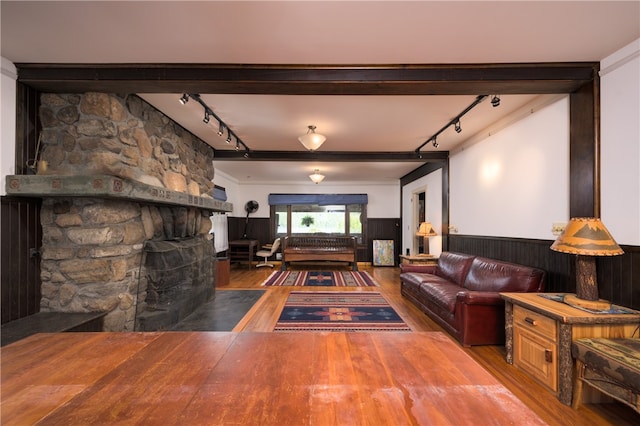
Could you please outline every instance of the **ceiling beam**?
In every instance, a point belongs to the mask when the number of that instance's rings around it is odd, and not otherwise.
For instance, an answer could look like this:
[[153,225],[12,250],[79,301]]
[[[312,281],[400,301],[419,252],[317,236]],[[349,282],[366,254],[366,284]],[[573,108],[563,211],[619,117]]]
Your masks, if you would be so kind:
[[101,91],[120,93],[183,93],[327,95],[430,95],[529,94],[572,93],[586,83],[593,80],[598,63],[499,64],[447,65],[377,65],[371,66],[353,65],[349,66],[327,65],[245,65],[211,64],[46,64],[17,63],[18,81],[42,91],[71,92]]
[[214,160],[231,160],[235,161],[243,159],[254,161],[313,161],[348,162],[386,162],[413,161],[422,163],[432,161],[442,161],[448,159],[449,151],[435,151],[423,152],[418,155],[415,151],[403,152],[375,152],[325,151],[320,152],[300,151],[257,151],[249,150],[246,158],[247,151],[243,150],[214,150]]

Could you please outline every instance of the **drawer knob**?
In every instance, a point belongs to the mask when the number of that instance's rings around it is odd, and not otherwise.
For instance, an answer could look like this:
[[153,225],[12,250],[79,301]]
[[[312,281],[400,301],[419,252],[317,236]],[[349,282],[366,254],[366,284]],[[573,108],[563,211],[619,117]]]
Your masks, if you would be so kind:
[[526,322],[534,326],[536,326],[537,325],[537,321],[531,318],[527,317],[524,318],[525,322]]

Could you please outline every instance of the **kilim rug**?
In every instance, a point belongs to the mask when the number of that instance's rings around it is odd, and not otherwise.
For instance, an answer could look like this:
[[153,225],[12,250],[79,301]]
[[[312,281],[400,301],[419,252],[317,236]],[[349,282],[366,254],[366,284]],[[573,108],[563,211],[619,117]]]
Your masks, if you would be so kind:
[[346,287],[359,287],[378,286],[378,283],[373,279],[369,273],[357,271],[324,271],[320,272],[308,271],[275,271],[260,285],[265,286],[316,286],[325,287],[329,286]]
[[408,326],[380,293],[374,292],[337,292],[291,292],[273,331],[412,331]]

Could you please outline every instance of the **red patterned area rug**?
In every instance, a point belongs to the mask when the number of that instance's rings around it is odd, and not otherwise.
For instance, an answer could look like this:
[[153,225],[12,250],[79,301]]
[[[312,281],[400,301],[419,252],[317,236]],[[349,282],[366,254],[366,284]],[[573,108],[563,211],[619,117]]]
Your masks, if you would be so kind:
[[374,287],[379,284],[373,279],[369,273],[357,271],[324,271],[320,272],[310,271],[275,271],[260,285],[265,286],[313,286],[326,287],[330,286],[345,287]]
[[378,284],[368,272],[350,271],[324,271],[320,272],[308,271],[274,271],[261,285],[269,287],[280,286],[304,286],[327,287],[378,287]]
[[409,327],[380,293],[374,292],[291,292],[287,301],[273,331],[412,331]]

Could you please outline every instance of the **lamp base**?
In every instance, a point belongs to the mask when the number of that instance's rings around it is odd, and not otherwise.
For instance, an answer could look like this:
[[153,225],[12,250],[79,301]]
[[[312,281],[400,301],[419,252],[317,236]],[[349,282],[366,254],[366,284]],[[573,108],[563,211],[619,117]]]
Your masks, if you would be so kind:
[[564,296],[564,303],[579,308],[583,308],[596,311],[605,311],[611,309],[611,303],[603,299],[595,300],[587,300],[579,298],[575,295],[569,294]]

